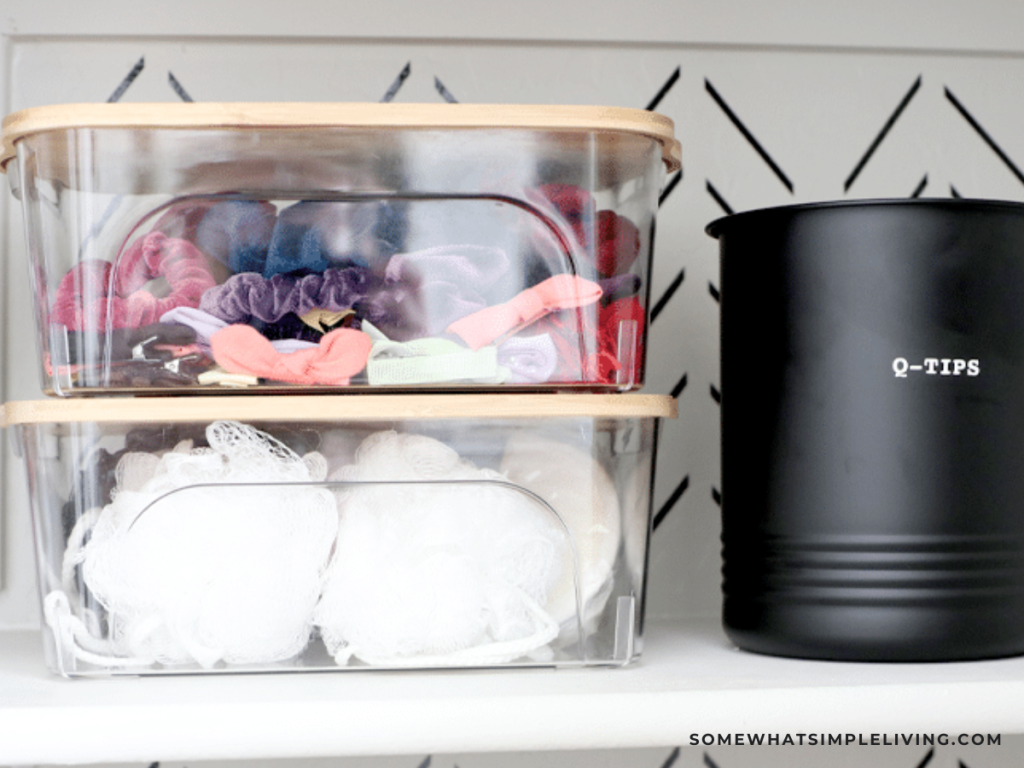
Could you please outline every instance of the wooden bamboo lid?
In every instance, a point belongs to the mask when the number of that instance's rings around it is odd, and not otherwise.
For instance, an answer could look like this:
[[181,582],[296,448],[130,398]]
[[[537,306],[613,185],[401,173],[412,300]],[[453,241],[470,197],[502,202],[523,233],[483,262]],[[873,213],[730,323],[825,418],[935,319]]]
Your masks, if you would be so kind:
[[15,144],[27,136],[76,129],[118,128],[148,130],[171,129],[250,131],[262,129],[293,129],[310,132],[334,128],[362,128],[382,131],[420,129],[438,130],[525,129],[584,135],[594,132],[610,151],[616,150],[616,140],[628,137],[645,137],[659,143],[669,173],[681,166],[681,146],[674,136],[674,121],[651,111],[614,107],[584,106],[437,104],[319,103],[117,103],[56,105],[31,108],[12,113],[3,120],[0,141],[0,169],[15,156]]
[[677,402],[669,395],[598,394],[501,394],[220,396],[63,399],[11,402],[0,407],[0,427],[49,423],[184,423],[212,421],[222,419],[283,422],[374,421],[456,419],[551,419],[581,417],[604,418],[676,418]]

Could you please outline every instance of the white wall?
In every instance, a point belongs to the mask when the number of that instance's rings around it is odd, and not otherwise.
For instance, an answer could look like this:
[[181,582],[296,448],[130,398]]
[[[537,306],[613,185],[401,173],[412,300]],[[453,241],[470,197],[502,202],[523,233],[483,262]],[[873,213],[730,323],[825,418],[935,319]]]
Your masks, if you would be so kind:
[[[657,512],[685,477],[689,486],[654,534],[648,611],[662,617],[716,616],[719,609],[719,520],[712,490],[718,487],[718,407],[710,392],[718,384],[717,250],[702,228],[723,212],[710,187],[735,210],[823,199],[909,196],[923,184],[923,195],[1024,199],[1024,182],[957,110],[949,93],[965,107],[1017,168],[1023,168],[1024,5],[1014,0],[880,2],[779,1],[580,3],[527,0],[506,4],[467,1],[346,3],[306,0],[285,3],[195,0],[143,5],[125,0],[72,3],[7,0],[0,15],[0,100],[5,112],[41,104],[104,101],[141,56],[146,65],[122,101],[174,101],[170,71],[196,101],[377,101],[408,61],[413,69],[395,101],[440,101],[435,76],[462,102],[583,103],[644,107],[679,67],[682,74],[657,108],[674,119],[683,145],[684,177],[661,208],[651,296],[660,298],[682,270],[686,277],[651,328],[648,391],[671,392],[685,375],[678,420],[662,430],[655,501]],[[39,398],[19,209],[8,195],[0,206],[3,292],[2,395],[6,401]],[[0,591],[0,628],[34,626],[39,623],[22,464],[5,457],[0,547],[3,587]],[[683,750],[677,765],[761,766],[746,752]],[[580,764],[661,766],[671,756],[663,751],[575,756]],[[1013,745],[994,753],[937,752],[929,765],[1007,765]],[[792,186],[792,191],[733,124],[711,94],[712,88],[733,110]],[[912,93],[902,113],[847,191],[843,186],[898,105]],[[926,755],[921,750],[873,756],[864,764],[917,766]],[[483,756],[435,757],[434,764],[491,765]],[[786,766],[824,759],[804,750],[773,758]],[[826,763],[854,765],[856,749]],[[555,765],[554,758],[534,755],[529,762]]]

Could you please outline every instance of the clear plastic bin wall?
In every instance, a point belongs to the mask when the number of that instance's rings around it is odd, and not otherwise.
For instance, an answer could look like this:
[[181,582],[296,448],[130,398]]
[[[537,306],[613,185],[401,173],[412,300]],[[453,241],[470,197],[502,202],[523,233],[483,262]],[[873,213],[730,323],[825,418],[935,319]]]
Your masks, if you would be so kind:
[[175,425],[70,423],[17,425],[10,429],[28,471],[47,662],[53,671],[70,677],[218,672],[545,666],[623,666],[640,655],[656,419],[567,418],[563,419],[414,421],[357,424],[220,422]]
[[70,129],[27,136],[17,142],[17,160],[7,165],[11,186],[23,203],[41,352],[43,389],[52,395],[178,390],[185,392],[360,388],[411,389],[465,387],[625,391],[642,386],[650,268],[659,185],[664,175],[659,144],[647,137],[626,135],[612,143],[591,133],[526,130],[180,130]]

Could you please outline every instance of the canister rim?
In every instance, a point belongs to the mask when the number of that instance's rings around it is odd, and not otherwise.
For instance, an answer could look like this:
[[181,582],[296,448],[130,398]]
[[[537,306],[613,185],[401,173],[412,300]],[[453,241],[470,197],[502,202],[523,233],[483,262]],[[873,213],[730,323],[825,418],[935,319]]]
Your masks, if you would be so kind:
[[781,219],[806,213],[839,209],[861,209],[885,207],[896,208],[933,208],[937,210],[954,209],[958,211],[981,210],[1003,210],[1024,213],[1024,203],[1008,200],[972,198],[875,198],[871,199],[820,201],[780,206],[757,208],[733,213],[717,218],[705,226],[705,233],[714,238],[719,238],[726,226],[730,226],[737,222],[751,224],[750,220],[769,216]]

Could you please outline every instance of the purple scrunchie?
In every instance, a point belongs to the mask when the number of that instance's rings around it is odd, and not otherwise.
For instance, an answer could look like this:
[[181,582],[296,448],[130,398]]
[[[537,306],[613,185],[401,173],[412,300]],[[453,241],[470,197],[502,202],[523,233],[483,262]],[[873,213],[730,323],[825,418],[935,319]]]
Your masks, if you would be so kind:
[[547,382],[555,373],[558,362],[558,351],[548,333],[532,336],[512,336],[497,346],[497,363],[511,370],[511,382],[517,384]]
[[298,277],[281,274],[274,275],[268,279],[257,273],[247,272],[234,275],[222,284],[206,290],[200,301],[200,309],[228,323],[246,323],[253,319],[275,324],[288,313],[302,315],[314,309],[341,310],[358,307],[381,288],[381,282],[367,267],[351,266]]
[[505,252],[497,247],[473,245],[444,245],[392,256],[385,270],[386,291],[374,301],[379,312],[392,316],[401,315],[405,321],[402,329],[389,329],[388,336],[402,341],[419,336],[439,336],[453,322],[493,304],[509,300],[518,292],[517,277]]

